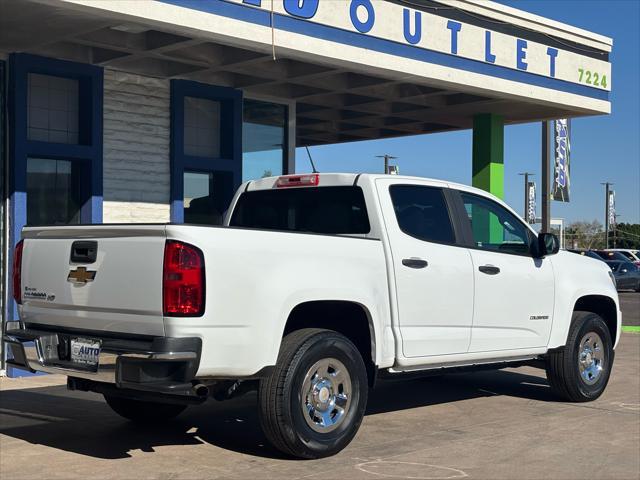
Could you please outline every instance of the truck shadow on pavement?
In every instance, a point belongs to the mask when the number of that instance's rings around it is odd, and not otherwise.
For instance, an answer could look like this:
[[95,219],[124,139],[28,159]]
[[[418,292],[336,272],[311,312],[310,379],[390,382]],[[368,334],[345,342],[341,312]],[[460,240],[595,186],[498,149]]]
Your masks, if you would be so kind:
[[[188,408],[179,418],[162,425],[142,427],[126,421],[112,412],[100,395],[67,391],[65,386],[58,386],[18,390],[4,390],[0,396],[0,434],[27,442],[101,459],[117,459],[131,457],[134,451],[153,452],[160,446],[210,444],[226,450],[268,458],[285,458],[268,444],[260,429],[254,392],[226,402],[210,401],[201,406]],[[463,374],[451,374],[435,377],[380,382],[370,394],[366,416],[496,395],[516,397],[543,401],[555,401],[544,377],[504,370]]]

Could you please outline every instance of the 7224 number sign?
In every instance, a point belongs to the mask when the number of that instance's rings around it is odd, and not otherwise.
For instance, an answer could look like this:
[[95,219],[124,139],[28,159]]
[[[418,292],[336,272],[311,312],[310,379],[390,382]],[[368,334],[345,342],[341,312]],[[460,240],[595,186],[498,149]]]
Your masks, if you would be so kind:
[[578,69],[579,77],[579,82],[584,83],[598,87],[607,88],[608,83],[606,74],[602,74],[581,68]]

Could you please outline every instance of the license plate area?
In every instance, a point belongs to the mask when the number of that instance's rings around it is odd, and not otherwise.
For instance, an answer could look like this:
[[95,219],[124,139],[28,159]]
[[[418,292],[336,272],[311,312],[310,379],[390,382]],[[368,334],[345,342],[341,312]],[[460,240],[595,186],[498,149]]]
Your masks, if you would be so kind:
[[70,340],[70,361],[75,365],[84,369],[97,372],[99,364],[99,357],[101,349],[101,341],[99,340],[82,337],[72,337]]

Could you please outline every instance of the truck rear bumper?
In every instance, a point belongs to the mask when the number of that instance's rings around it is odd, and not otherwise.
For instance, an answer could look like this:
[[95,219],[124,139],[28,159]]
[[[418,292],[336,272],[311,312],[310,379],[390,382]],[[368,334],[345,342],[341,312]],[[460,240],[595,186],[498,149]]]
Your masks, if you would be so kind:
[[[16,322],[8,322],[3,340],[9,348],[12,358],[7,360],[8,365],[27,370],[66,375],[72,377],[108,384],[123,389],[184,396],[194,396],[193,383],[200,361],[202,343],[200,338],[176,338],[168,337],[120,338],[112,336],[102,336],[98,333],[79,330],[56,329],[51,327],[25,327]],[[97,365],[85,365],[71,361],[69,354],[69,339],[77,337],[92,339],[101,342]]]

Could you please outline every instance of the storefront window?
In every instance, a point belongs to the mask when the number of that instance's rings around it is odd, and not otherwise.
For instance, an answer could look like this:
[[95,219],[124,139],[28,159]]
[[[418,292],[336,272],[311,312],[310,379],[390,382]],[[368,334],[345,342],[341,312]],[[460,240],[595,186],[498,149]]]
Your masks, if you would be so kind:
[[212,158],[220,158],[221,109],[220,102],[202,98],[188,97],[184,97],[184,154],[194,156]]
[[79,144],[79,80],[48,75],[28,73],[28,108],[27,112],[28,120],[28,139],[34,141],[69,144]]
[[286,157],[287,143],[286,131],[287,119],[287,107],[284,105],[254,100],[244,99],[243,107],[243,181],[282,174]]
[[27,225],[55,225],[76,224],[80,223],[80,186],[78,173],[72,161],[34,158],[29,158],[27,162]]
[[223,220],[225,206],[232,184],[232,179],[231,174],[224,172],[203,172],[185,171],[183,179],[184,181],[184,222],[194,224],[217,225],[221,225]]

